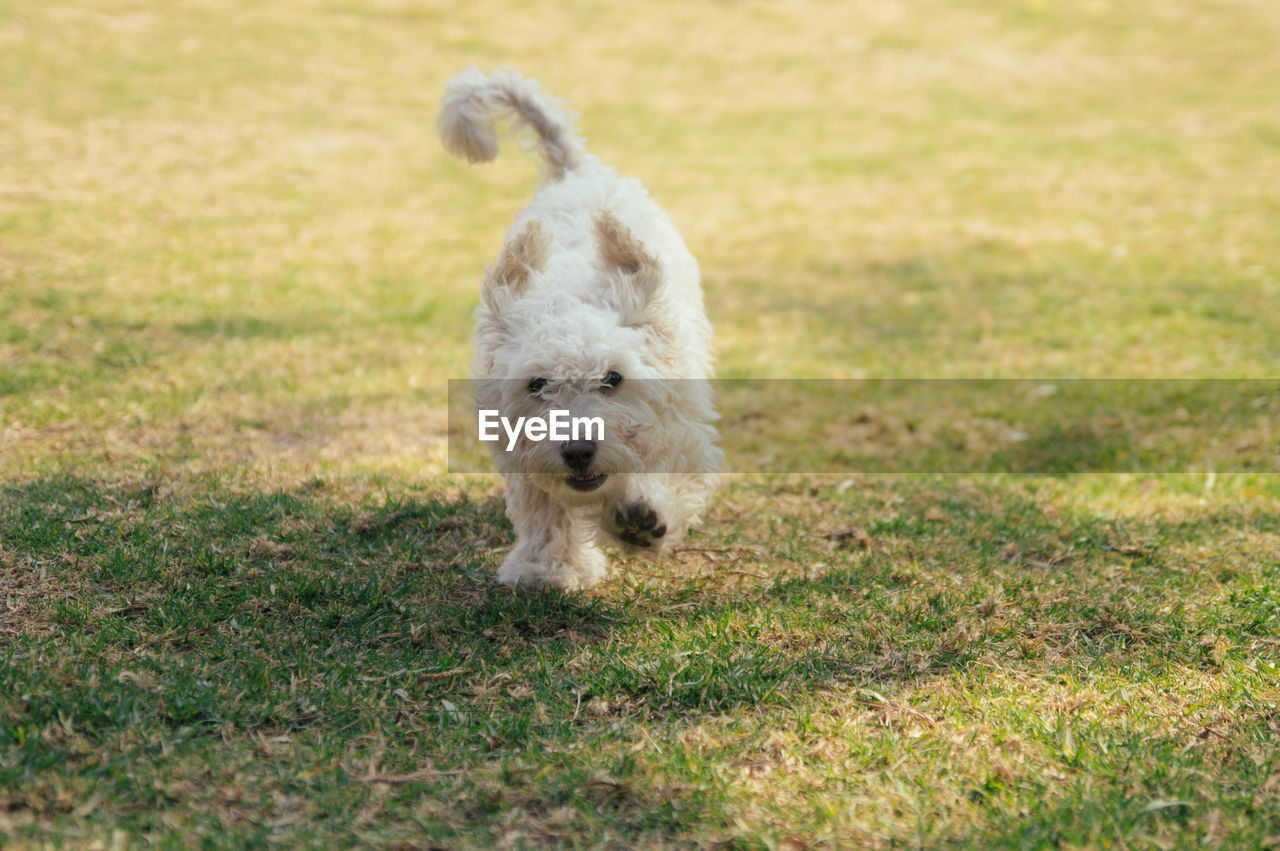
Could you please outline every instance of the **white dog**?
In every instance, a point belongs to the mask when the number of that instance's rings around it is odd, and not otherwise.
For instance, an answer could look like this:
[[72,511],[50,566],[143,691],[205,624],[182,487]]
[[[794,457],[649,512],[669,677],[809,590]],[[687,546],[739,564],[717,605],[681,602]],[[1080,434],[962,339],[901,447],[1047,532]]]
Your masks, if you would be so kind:
[[501,256],[486,269],[475,330],[476,350],[473,365],[478,408],[498,410],[505,418],[545,416],[551,408],[604,421],[602,440],[519,440],[510,452],[497,448],[497,464],[507,483],[507,511],[519,538],[499,570],[499,581],[517,586],[587,588],[606,577],[606,560],[598,545],[614,540],[630,551],[662,556],[707,506],[721,463],[709,386],[713,356],[711,330],[704,312],[697,264],[669,217],[635,179],[621,178],[590,154],[554,102],[539,94],[537,83],[509,70],[486,76],[473,67],[448,83],[437,124],[446,149],[473,163],[495,159],[500,144],[494,121],[505,118],[532,129],[544,164],[542,186],[508,232]]

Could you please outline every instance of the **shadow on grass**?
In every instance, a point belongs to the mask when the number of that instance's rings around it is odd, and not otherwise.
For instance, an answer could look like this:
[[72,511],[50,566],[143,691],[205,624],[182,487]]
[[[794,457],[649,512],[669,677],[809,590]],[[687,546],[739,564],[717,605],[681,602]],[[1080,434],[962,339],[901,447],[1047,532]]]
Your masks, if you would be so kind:
[[[726,543],[753,544],[752,554],[704,570],[635,564],[626,576],[587,594],[511,592],[491,579],[512,535],[498,495],[420,493],[400,500],[351,502],[319,481],[285,491],[255,492],[214,485],[193,496],[171,497],[155,482],[114,485],[67,477],[9,486],[0,505],[7,608],[0,625],[9,642],[0,693],[42,695],[20,709],[36,724],[83,711],[92,676],[110,685],[94,726],[132,723],[144,695],[118,679],[140,657],[172,697],[147,711],[168,724],[306,725],[320,719],[314,707],[354,712],[438,698],[478,679],[524,681],[535,700],[570,709],[594,697],[648,713],[720,713],[735,706],[786,702],[801,693],[845,681],[880,690],[991,663],[1052,670],[1095,665],[1134,671],[1221,664],[1221,652],[1202,638],[1209,631],[1243,647],[1280,627],[1276,563],[1210,565],[1194,553],[1207,543],[1237,552],[1253,537],[1277,534],[1280,519],[1230,508],[1183,520],[1131,522],[1054,510],[1011,486],[882,480],[850,495],[813,489],[803,507],[737,533],[733,522],[707,524]],[[816,530],[834,516],[861,530],[861,546]],[[730,582],[722,567],[747,568],[760,582]],[[33,655],[56,661],[35,672],[23,664]],[[815,563],[824,566],[821,577],[796,575]]]
[[[589,594],[514,593],[491,579],[512,535],[498,495],[400,488],[403,499],[378,500],[320,481],[269,493],[212,481],[193,491],[170,490],[157,480],[121,484],[63,477],[12,485],[0,491],[0,789],[36,814],[64,813],[56,793],[64,784],[99,784],[107,771],[131,779],[107,795],[107,806],[148,820],[173,804],[155,791],[205,765],[236,786],[244,764],[275,773],[286,741],[299,795],[330,795],[349,821],[367,798],[351,791],[359,760],[379,760],[387,772],[432,768],[403,790],[415,802],[433,794],[460,805],[469,825],[497,820],[514,804],[533,815],[570,802],[597,813],[602,795],[620,829],[698,831],[729,792],[715,773],[678,741],[680,729],[758,709],[802,726],[827,694],[904,704],[923,682],[961,678],[977,683],[991,664],[1055,679],[1096,671],[1141,681],[1175,665],[1210,670],[1259,651],[1280,627],[1280,563],[1252,560],[1280,531],[1280,518],[1225,508],[1177,520],[1132,521],[1061,510],[1012,484],[897,478],[863,481],[852,489],[737,484],[679,562],[630,569]],[[668,744],[652,769],[641,769],[632,751],[652,731]],[[679,795],[653,782],[652,770],[678,779]],[[600,769],[627,780],[613,786],[597,780]],[[755,520],[727,504],[757,503]]]
[[[67,477],[8,488],[0,505],[0,524],[9,562],[66,581],[69,594],[61,608],[35,607],[32,621],[75,622],[85,631],[107,626],[123,602],[130,625],[141,630],[206,630],[240,614],[238,621],[286,627],[309,640],[330,629],[350,641],[385,641],[388,623],[420,619],[430,630],[474,633],[502,621],[507,613],[522,634],[553,634],[557,624],[604,624],[614,620],[600,599],[562,594],[515,594],[491,582],[497,552],[511,537],[500,497],[433,496],[380,503],[334,504],[320,481],[285,491],[259,492],[213,488],[194,497],[168,498],[157,484],[108,485]],[[87,612],[82,618],[66,614],[77,607]]]

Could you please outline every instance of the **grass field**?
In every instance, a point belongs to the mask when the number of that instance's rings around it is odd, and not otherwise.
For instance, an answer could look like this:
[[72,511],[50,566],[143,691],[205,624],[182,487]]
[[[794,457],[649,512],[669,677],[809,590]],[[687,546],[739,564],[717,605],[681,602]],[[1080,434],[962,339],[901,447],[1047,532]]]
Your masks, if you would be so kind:
[[1280,372],[1280,7],[1269,0],[869,0],[862,2],[449,3],[370,0],[251,2],[0,2],[0,844],[6,847],[493,846],[1262,847],[1280,845],[1280,482],[1276,475],[732,476],[688,547],[665,565],[625,561],[620,576],[586,594],[511,594],[491,579],[512,537],[495,480],[445,473],[446,380],[465,376],[479,271],[536,181],[536,165],[512,146],[483,169],[448,160],[433,134],[442,83],[465,65],[519,67],[576,110],[593,152],[650,186],[700,258],[725,377],[1276,377]]

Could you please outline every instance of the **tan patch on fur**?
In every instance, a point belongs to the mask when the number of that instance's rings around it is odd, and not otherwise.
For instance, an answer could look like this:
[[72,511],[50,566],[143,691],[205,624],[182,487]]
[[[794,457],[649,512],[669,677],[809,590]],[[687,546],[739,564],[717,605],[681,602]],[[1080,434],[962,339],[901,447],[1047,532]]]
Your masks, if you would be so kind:
[[549,240],[538,220],[531,220],[525,228],[506,245],[498,259],[485,270],[485,288],[505,288],[516,294],[527,285],[532,272],[540,272],[545,269]]
[[595,226],[602,259],[607,267],[616,268],[628,274],[650,273],[657,274],[659,267],[657,261],[645,251],[641,243],[626,226],[621,223],[609,211],[602,211],[596,217]]

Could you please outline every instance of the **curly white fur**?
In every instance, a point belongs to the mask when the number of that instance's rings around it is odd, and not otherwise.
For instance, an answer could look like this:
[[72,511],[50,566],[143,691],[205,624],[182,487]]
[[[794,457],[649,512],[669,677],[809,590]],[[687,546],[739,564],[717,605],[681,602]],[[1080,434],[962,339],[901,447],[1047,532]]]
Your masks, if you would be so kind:
[[[512,452],[494,451],[507,485],[507,510],[519,539],[499,570],[499,581],[512,585],[586,588],[606,577],[606,559],[599,546],[609,543],[659,556],[669,551],[708,504],[723,457],[712,422],[716,419],[707,381],[713,368],[712,333],[704,312],[697,264],[669,217],[635,179],[621,178],[587,152],[556,104],[513,70],[484,75],[473,67],[449,82],[437,122],[446,149],[472,162],[494,159],[499,148],[495,120],[508,117],[533,129],[544,161],[544,183],[508,232],[502,254],[486,270],[476,322],[474,370],[478,404],[510,418],[542,414],[552,407],[605,419],[605,438],[593,447],[589,468],[572,470],[560,444],[522,439]],[[616,389],[605,382],[611,374],[622,377]]]

